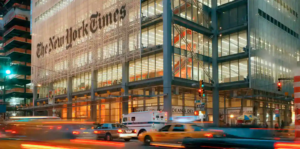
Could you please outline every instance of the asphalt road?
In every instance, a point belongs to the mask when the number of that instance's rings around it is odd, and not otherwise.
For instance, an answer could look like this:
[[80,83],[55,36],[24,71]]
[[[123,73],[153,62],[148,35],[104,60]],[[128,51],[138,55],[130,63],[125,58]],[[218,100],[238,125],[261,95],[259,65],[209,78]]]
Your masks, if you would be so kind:
[[99,140],[101,141],[95,140],[88,140],[76,139],[74,140],[70,140],[50,141],[45,142],[35,141],[31,141],[11,140],[0,140],[0,149],[97,149],[113,149],[117,148],[132,149],[138,148],[145,149],[163,149],[162,147],[150,146],[145,146],[140,142],[137,140],[132,140],[129,142],[125,142],[121,140],[119,141],[105,141]]

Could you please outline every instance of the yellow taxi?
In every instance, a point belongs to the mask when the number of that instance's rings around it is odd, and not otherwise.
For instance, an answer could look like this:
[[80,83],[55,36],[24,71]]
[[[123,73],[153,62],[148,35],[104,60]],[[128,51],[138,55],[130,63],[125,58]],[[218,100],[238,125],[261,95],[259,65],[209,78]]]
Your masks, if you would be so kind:
[[154,142],[172,143],[176,143],[181,142],[185,138],[210,138],[215,136],[215,135],[219,136],[223,136],[222,132],[214,131],[204,131],[202,127],[194,123],[173,123],[171,124],[167,124],[163,127],[157,131],[147,132],[143,133],[139,135],[138,139],[146,145],[149,145]]

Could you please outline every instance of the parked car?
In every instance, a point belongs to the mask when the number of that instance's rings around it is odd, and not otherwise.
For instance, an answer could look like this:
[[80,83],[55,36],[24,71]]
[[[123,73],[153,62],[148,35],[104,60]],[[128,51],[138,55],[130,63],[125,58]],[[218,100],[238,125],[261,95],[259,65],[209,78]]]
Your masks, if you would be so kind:
[[111,141],[114,139],[124,139],[126,141],[131,141],[129,140],[133,137],[136,137],[136,130],[129,129],[127,126],[121,124],[105,123],[101,125],[100,125],[94,130],[94,134],[96,134],[98,139],[104,138],[104,140]]

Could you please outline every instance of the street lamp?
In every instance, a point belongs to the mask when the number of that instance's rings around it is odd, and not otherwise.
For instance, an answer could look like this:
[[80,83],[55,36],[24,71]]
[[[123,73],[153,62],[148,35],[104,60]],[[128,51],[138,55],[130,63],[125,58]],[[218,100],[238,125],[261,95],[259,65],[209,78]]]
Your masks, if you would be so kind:
[[234,116],[232,113],[230,116],[230,124],[232,125],[233,124],[233,120]]
[[11,74],[11,71],[9,70],[7,70],[5,71],[7,75]]

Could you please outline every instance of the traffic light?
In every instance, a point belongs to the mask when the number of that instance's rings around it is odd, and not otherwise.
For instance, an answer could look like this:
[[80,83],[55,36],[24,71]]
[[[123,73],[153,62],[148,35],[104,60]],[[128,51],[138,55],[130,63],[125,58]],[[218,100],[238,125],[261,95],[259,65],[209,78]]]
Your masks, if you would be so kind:
[[281,91],[282,90],[282,86],[281,82],[279,82],[277,83],[278,91]]
[[200,79],[199,84],[200,89],[204,87],[204,83],[202,79],[201,81]]
[[203,95],[203,89],[198,89],[199,97],[202,97]]
[[199,83],[199,88],[198,93],[199,91],[199,97],[205,97],[204,89],[202,88],[204,88],[204,84],[203,80],[200,80]]
[[199,116],[199,111],[194,111],[194,115],[197,116]]

